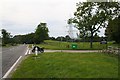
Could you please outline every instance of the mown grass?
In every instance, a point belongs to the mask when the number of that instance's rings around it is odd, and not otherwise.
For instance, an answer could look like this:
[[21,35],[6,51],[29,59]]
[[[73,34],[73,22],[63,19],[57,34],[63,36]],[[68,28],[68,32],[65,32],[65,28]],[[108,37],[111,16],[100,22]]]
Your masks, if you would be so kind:
[[[88,42],[63,42],[57,41],[47,40],[43,42],[46,42],[38,45],[38,46],[43,47],[46,49],[50,49],[54,50],[52,49],[57,50],[62,50],[60,49],[65,50],[71,50],[72,49],[71,44],[77,44],[77,50],[97,50],[106,49],[106,47],[110,45],[111,47],[112,43],[113,42],[108,42],[107,46],[106,44],[100,44],[100,42],[93,42],[93,48],[90,48],[90,43]],[[68,46],[69,46],[69,47],[68,48]]]
[[105,54],[93,53],[61,53],[53,52],[55,53],[50,53],[40,54],[36,59],[34,55],[30,55],[28,58],[23,61],[16,71],[12,74],[12,78],[117,78],[118,76],[118,58],[114,56],[110,56]]

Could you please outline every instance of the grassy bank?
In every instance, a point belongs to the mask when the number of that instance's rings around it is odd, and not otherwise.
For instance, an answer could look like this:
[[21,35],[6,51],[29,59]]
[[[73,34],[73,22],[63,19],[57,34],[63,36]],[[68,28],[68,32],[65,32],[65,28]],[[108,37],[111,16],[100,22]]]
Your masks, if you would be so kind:
[[39,44],[38,46],[46,48],[44,49],[49,49],[62,50],[60,49],[65,50],[71,50],[72,49],[71,45],[74,44],[78,45],[77,46],[77,50],[95,50],[106,49],[107,46],[110,46],[112,45],[112,42],[108,42],[108,44],[107,45],[105,44],[100,44],[100,42],[93,42],[93,48],[90,48],[90,43],[88,42],[62,42],[58,41],[46,40],[45,43]]
[[12,78],[117,78],[118,76],[118,61],[117,57],[104,54],[92,53],[47,53],[43,54],[40,54],[36,59],[34,55],[30,55],[27,59],[25,59],[14,73],[13,72]]

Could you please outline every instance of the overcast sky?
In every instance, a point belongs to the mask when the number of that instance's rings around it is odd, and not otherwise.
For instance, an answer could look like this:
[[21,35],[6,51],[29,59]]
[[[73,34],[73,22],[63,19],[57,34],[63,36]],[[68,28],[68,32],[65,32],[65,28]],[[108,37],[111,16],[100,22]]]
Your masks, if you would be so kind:
[[[47,25],[49,29],[49,35],[52,36],[56,37],[59,36],[64,36],[68,34],[68,30],[67,20],[71,17],[73,17],[73,14],[76,10],[76,3],[78,3],[80,1],[87,1],[85,0],[0,0],[0,26],[5,29],[13,35],[24,34],[30,33],[35,31],[35,30],[37,26],[40,22],[44,22],[48,24]],[[103,32],[99,33],[102,35],[104,34],[104,30],[101,31]]]

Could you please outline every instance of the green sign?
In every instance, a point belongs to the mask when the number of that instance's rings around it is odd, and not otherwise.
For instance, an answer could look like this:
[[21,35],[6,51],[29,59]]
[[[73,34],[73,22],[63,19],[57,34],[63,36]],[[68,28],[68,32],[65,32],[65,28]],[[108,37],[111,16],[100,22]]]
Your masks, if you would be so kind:
[[73,49],[77,49],[77,44],[71,44],[71,48]]

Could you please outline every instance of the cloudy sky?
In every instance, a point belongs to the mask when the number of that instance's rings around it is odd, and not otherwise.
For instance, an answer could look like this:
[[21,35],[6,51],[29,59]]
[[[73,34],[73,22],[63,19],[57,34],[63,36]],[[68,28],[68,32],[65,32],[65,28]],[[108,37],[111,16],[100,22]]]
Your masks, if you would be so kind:
[[[73,17],[73,12],[77,11],[76,10],[76,3],[78,3],[80,1],[87,1],[85,0],[0,0],[0,26],[5,29],[13,35],[24,34],[30,33],[35,31],[35,30],[37,26],[40,22],[46,22],[50,32],[49,33],[50,36],[54,36],[55,37],[60,36],[64,36],[68,34],[68,30],[67,20],[71,17]],[[102,30],[101,35],[105,34],[104,33],[104,30]]]

